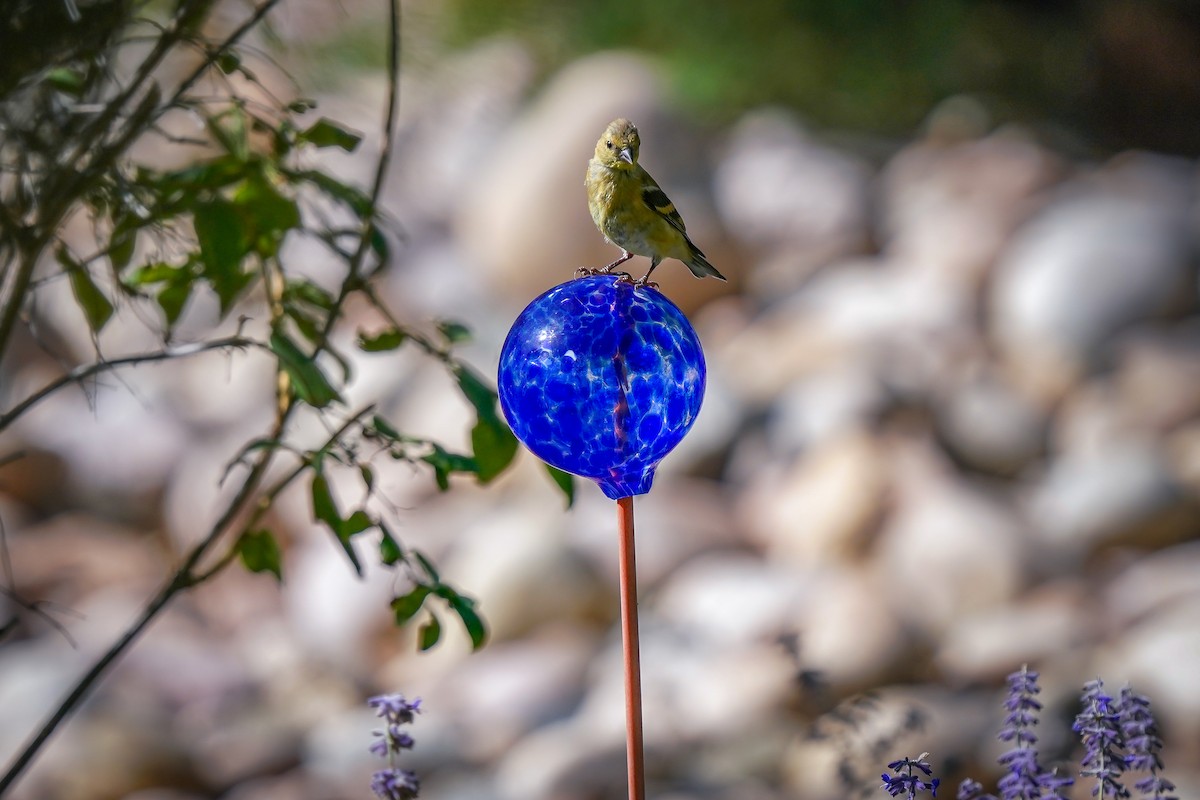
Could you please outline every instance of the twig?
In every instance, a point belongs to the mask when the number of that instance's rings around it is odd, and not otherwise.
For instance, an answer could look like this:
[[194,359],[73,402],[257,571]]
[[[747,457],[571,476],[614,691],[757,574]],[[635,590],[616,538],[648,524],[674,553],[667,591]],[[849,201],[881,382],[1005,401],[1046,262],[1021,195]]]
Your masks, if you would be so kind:
[[[214,569],[198,574],[194,570],[212,546],[231,526],[254,495],[278,448],[268,446],[256,458],[244,483],[206,535],[190,552],[182,565],[146,606],[137,619],[90,668],[26,745],[0,780],[0,796],[16,781],[54,731],[74,710],[115,660],[121,656],[176,594],[215,574]],[[377,206],[394,146],[394,130],[397,111],[399,82],[400,15],[399,0],[390,0],[391,38],[389,53],[389,99],[384,127],[385,139],[376,170],[371,196],[372,211]],[[362,287],[359,276],[375,227],[373,216],[364,221],[359,246],[349,263],[349,273],[331,310],[312,358],[316,358],[328,345],[328,337],[340,314],[341,307],[351,292]],[[255,14],[209,54],[204,63],[183,82],[164,108],[175,105],[220,54],[239,39],[263,17],[279,0],[267,0],[256,8]],[[260,499],[252,519],[257,519],[265,512],[279,491],[303,472],[307,465],[301,464]],[[136,130],[128,127],[98,160],[110,161],[136,138]],[[280,441],[295,405],[287,404],[280,408],[272,431],[266,441]],[[40,241],[32,244],[28,253],[29,275],[41,251],[50,240],[44,232]],[[0,316],[16,316],[22,295],[15,295],[6,303]],[[349,419],[330,439],[336,441],[365,411]],[[118,360],[90,365],[84,369],[104,370],[122,361]],[[33,403],[27,401],[4,416],[9,421]],[[7,330],[0,325],[0,357],[7,338]],[[227,553],[215,567],[220,568],[231,561]],[[60,378],[64,385],[86,375]],[[128,87],[123,100],[132,97],[134,87]],[[34,402],[55,389],[47,387]]]
[[7,412],[0,414],[0,431],[4,430],[21,415],[56,391],[68,385],[80,382],[94,375],[121,367],[176,359],[214,350],[233,349],[243,349],[253,347],[265,348],[262,342],[241,336],[226,338],[181,346],[160,351],[137,354],[113,359],[94,362],[74,368],[27,397]]
[[[302,457],[297,466],[280,478],[260,495],[254,510],[243,526],[243,530],[252,530],[272,506],[277,497],[311,466],[311,460]],[[325,443],[317,452],[325,451],[339,442],[342,436],[346,434],[352,426],[360,422],[363,417],[374,411],[375,405],[371,404],[355,413],[329,435]],[[206,581],[219,572],[236,558],[238,551],[238,544],[236,540],[214,565],[205,571],[194,576],[191,585],[197,585]]]
[[[44,743],[80,703],[107,669],[138,637],[147,626],[176,594],[192,585],[192,570],[207,551],[232,523],[255,492],[273,457],[275,450],[268,448],[261,453],[243,484],[204,538],[193,548],[183,564],[148,604],[136,620],[125,632],[92,666],[79,680],[39,730],[29,741],[0,780],[0,797],[12,785],[32,760]],[[279,418],[271,438],[278,438],[289,415],[285,414]]]
[[374,298],[374,292],[360,280],[360,274],[376,227],[374,219],[394,147],[396,118],[398,114],[401,22],[399,0],[389,0],[389,14],[390,34],[388,62],[388,102],[383,127],[384,139],[374,176],[370,196],[370,215],[364,220],[357,248],[349,261],[349,273],[341,288],[334,310],[327,319],[317,349],[318,354],[326,346],[328,337],[338,316],[337,312],[350,292],[357,290],[363,290],[369,298]]

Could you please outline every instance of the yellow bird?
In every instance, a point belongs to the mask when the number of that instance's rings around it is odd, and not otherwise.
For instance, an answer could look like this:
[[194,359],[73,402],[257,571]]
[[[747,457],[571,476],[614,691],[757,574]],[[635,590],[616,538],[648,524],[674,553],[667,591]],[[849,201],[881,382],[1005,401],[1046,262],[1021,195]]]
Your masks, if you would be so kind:
[[638,164],[640,139],[636,125],[622,117],[610,123],[597,143],[594,156],[589,162],[585,183],[590,213],[597,227],[607,240],[623,250],[622,256],[598,271],[606,274],[636,254],[651,260],[650,270],[636,283],[645,284],[653,271],[664,259],[673,258],[683,262],[697,278],[711,277],[726,280],[689,238],[683,220],[673,204],[646,170]]

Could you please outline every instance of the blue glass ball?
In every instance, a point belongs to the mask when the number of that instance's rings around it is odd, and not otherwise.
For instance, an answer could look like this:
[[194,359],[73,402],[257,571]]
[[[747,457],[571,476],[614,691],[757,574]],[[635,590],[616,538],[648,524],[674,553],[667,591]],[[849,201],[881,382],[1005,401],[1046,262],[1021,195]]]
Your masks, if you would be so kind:
[[564,471],[595,480],[607,496],[614,499],[648,492],[658,463],[688,432],[700,411],[707,372],[698,336],[680,309],[653,287],[637,287],[608,274],[570,280],[540,295],[520,314],[503,344],[499,368],[499,394],[502,410],[517,437],[539,458]]

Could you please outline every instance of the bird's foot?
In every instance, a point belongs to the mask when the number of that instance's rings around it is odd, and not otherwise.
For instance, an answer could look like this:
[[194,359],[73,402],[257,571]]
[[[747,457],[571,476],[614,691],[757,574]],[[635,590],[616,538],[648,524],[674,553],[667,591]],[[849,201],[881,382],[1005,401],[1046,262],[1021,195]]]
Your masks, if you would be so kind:
[[647,275],[639,279],[631,281],[635,287],[645,287],[655,289],[659,289],[659,283],[648,280],[649,276]]
[[575,270],[576,277],[585,277],[605,275],[617,276],[618,282],[625,282],[634,283],[633,279],[630,273],[622,271],[614,271],[611,264],[601,268],[580,267]]

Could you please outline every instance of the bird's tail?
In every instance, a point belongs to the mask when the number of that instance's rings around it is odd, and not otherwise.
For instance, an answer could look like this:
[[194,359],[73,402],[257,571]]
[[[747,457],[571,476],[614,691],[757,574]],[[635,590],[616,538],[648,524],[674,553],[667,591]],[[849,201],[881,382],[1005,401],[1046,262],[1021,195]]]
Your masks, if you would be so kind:
[[706,259],[704,254],[692,244],[691,249],[691,258],[685,262],[689,269],[697,278],[714,277],[722,281],[726,281],[726,278]]

